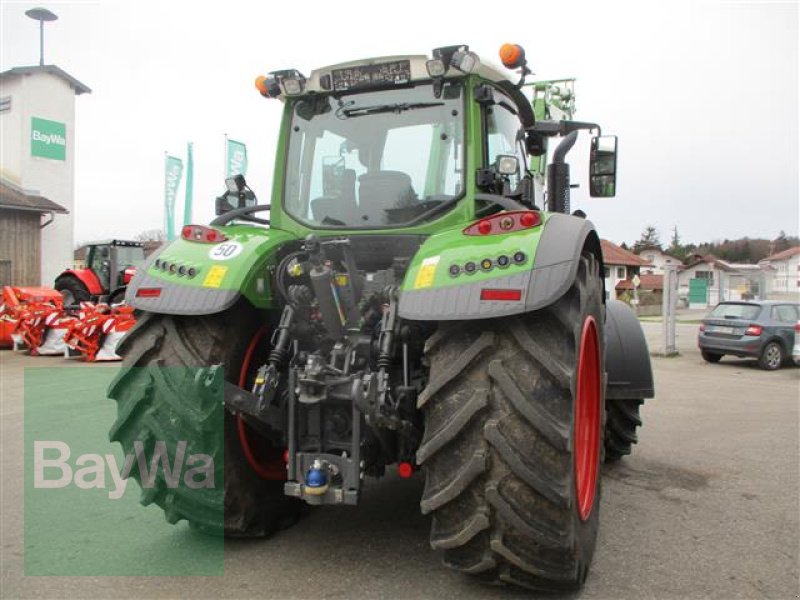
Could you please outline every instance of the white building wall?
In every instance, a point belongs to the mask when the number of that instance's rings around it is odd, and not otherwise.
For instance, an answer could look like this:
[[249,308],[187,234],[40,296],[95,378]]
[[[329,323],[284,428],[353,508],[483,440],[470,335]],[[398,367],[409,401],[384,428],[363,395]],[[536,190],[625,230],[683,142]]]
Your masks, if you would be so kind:
[[[35,192],[59,204],[68,210],[69,214],[56,214],[53,223],[41,230],[41,284],[52,285],[56,276],[65,268],[71,266],[74,242],[74,176],[75,142],[75,91],[60,77],[43,72],[4,78],[0,96],[11,96],[11,110],[0,115],[0,125],[2,141],[2,176],[29,192]],[[31,122],[32,116],[65,124],[66,140],[66,160],[55,160],[31,155]]]
[[605,277],[605,290],[607,299],[612,300],[617,299],[616,286],[619,282],[626,279],[627,267],[623,265],[606,264],[607,274]]
[[663,275],[665,272],[665,265],[671,265],[675,266],[683,264],[680,260],[656,250],[644,250],[639,255],[639,257],[651,263],[651,265],[641,266],[641,273],[658,274]]
[[774,270],[771,282],[771,288],[769,291],[779,294],[800,294],[800,255],[796,255],[784,260],[773,260],[769,262]]

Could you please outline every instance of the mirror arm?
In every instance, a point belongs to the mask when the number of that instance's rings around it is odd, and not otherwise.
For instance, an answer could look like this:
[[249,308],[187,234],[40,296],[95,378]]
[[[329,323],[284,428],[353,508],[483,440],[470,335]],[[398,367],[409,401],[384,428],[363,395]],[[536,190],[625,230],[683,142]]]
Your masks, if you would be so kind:
[[601,128],[599,124],[588,122],[566,120],[558,121],[541,120],[535,122],[533,126],[526,130],[550,137],[551,136],[564,136],[575,131],[584,130],[597,131],[597,135],[602,135]]
[[250,213],[270,210],[271,206],[269,204],[265,205],[258,205],[240,208],[226,212],[212,220],[210,224],[214,226],[219,226],[228,224],[231,221],[237,218],[244,218],[251,221],[263,224],[268,224],[271,222],[267,219],[263,219],[250,216]]

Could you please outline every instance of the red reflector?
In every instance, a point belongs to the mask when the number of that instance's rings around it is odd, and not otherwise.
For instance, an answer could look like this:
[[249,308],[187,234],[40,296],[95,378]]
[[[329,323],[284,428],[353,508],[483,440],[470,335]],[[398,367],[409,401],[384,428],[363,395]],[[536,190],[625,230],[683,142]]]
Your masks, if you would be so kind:
[[521,301],[522,291],[518,289],[481,289],[481,300],[502,301]]
[[465,228],[462,232],[466,235],[478,235],[501,234],[514,232],[535,227],[541,225],[541,215],[535,211],[504,211],[478,221]]
[[222,242],[227,240],[227,236],[223,233],[212,228],[200,225],[187,225],[183,227],[181,235],[184,240],[205,243],[215,243]]
[[762,333],[763,329],[761,326],[757,325],[751,325],[745,330],[745,335],[754,336],[760,336]]
[[289,456],[288,449],[284,449],[282,456],[284,464],[288,464],[289,460]]
[[402,462],[398,464],[397,470],[398,474],[401,478],[409,478],[413,475],[414,469],[412,464],[408,462]]
[[526,213],[521,213],[519,218],[521,226],[526,228],[531,227],[537,224],[537,217],[536,213],[530,212],[524,212]]
[[704,330],[705,332],[706,328],[705,324],[700,324],[699,327],[699,331],[703,332]]
[[160,296],[161,292],[161,288],[139,288],[136,293],[136,297],[151,298],[156,298]]

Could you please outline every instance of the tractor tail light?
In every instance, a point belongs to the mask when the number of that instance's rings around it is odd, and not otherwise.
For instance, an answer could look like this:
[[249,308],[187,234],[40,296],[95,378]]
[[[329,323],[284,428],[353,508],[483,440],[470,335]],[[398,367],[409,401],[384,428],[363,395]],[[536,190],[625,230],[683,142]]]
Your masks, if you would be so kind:
[[218,243],[226,241],[228,239],[224,233],[212,228],[200,225],[185,225],[182,230],[181,236],[184,240],[205,243]]
[[136,297],[149,298],[156,298],[160,297],[161,292],[161,288],[139,288],[136,293]]
[[540,225],[542,221],[540,213],[535,211],[510,211],[498,213],[480,220],[464,229],[463,234],[472,236],[498,234],[503,234],[532,228]]
[[520,301],[522,296],[522,290],[518,289],[481,289],[481,300],[486,301]]
[[763,330],[762,326],[758,325],[751,325],[745,330],[745,335],[752,336],[760,336]]

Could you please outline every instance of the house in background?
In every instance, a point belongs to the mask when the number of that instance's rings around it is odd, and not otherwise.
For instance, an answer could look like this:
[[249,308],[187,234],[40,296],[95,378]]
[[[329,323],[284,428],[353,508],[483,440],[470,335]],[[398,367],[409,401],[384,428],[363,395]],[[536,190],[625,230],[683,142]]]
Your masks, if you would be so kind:
[[[639,276],[639,285],[636,289],[639,305],[636,307],[638,315],[642,316],[649,315],[660,315],[663,302],[664,279],[664,275],[656,274],[641,273]],[[617,296],[627,292],[633,296],[635,287],[632,279],[627,279],[617,283],[615,290]],[[654,310],[649,310],[651,306]]]
[[776,299],[797,299],[800,294],[800,246],[796,246],[767,257],[758,262],[758,266],[764,271],[765,289],[767,295]]
[[680,267],[683,265],[682,261],[678,258],[664,252],[658,247],[645,247],[637,253],[639,257],[650,263],[649,266],[643,267],[642,272],[649,274],[656,274],[663,275],[665,271],[665,266],[670,265]]
[[617,284],[621,281],[630,280],[635,275],[639,274],[640,269],[650,266],[648,262],[631,252],[624,249],[610,241],[601,238],[601,245],[605,270],[604,276],[605,280],[606,299],[617,299]]
[[711,255],[693,255],[687,258],[686,266],[678,271],[678,294],[680,299],[684,299],[690,308],[701,308],[713,306],[723,301],[730,301],[766,298],[763,280],[764,270],[758,265],[728,263]]

